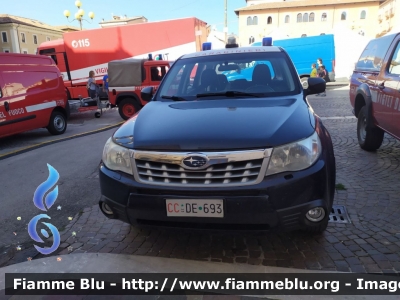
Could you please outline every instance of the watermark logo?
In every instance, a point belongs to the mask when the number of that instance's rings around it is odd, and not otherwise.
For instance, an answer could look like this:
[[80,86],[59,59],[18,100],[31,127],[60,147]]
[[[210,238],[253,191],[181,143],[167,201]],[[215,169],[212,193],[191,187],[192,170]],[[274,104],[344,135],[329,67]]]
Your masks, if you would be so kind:
[[[33,201],[35,206],[39,209],[43,211],[48,211],[56,201],[58,194],[58,186],[56,186],[51,190],[52,187],[58,182],[59,178],[59,173],[51,165],[47,164],[49,172],[49,176],[47,180],[40,185],[39,185],[34,194]],[[47,255],[55,251],[59,247],[60,243],[60,235],[58,230],[55,226],[51,224],[46,222],[41,222],[50,229],[53,237],[53,245],[49,248],[42,248],[36,245],[33,246],[42,254]],[[37,224],[41,218],[52,219],[46,214],[39,214],[31,219],[28,225],[28,232],[31,238],[35,241],[39,243],[45,243],[39,236],[37,232]],[[44,237],[49,238],[49,233],[45,229],[41,229],[41,233]]]

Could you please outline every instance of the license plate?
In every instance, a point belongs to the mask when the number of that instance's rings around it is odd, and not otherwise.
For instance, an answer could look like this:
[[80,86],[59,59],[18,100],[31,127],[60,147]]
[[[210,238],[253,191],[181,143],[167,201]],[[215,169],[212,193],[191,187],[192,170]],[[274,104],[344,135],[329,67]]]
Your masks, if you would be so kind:
[[166,206],[167,216],[172,217],[205,217],[224,218],[223,199],[166,199]]

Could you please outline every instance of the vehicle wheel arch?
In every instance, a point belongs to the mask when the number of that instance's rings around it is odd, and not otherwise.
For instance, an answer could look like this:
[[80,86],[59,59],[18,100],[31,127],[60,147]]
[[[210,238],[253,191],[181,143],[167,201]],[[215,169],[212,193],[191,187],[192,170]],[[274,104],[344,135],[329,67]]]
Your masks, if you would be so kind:
[[[65,109],[61,107],[57,107],[55,108],[54,108],[51,114],[49,119],[49,123],[47,127],[46,127],[49,132],[54,135],[64,134],[65,130],[66,132],[68,115]],[[58,113],[64,117],[64,120],[61,121],[65,124],[64,125],[62,129],[57,129],[52,122],[53,117],[55,113]]]
[[67,99],[68,100],[72,100],[70,92],[67,87],[65,90],[66,91]]
[[67,88],[65,89],[67,98],[66,100],[65,111],[67,119],[67,121],[70,117],[70,108],[69,101],[71,98],[69,90]]
[[355,99],[354,112],[354,113],[357,118],[362,107],[366,105],[366,102],[364,96],[362,94],[358,94]]
[[68,117],[68,113],[66,109],[60,106],[58,106],[54,108],[53,111],[54,113],[54,111],[58,111],[64,114],[64,115],[68,120],[69,115]]
[[117,104],[119,113],[121,117],[125,120],[129,119],[132,116],[143,108],[143,106],[138,99],[137,95],[133,95],[129,94],[119,98]]
[[367,84],[362,84],[357,88],[356,93],[354,112],[356,117],[358,118],[359,113],[362,107],[364,106],[366,107],[367,121],[367,127],[369,128],[373,128],[375,127],[374,123],[374,119],[372,113],[372,97],[371,92]]
[[137,103],[141,107],[143,107],[139,98],[135,93],[123,93],[119,94],[116,100],[115,106],[116,105],[118,106],[121,102],[122,101],[127,98],[133,98]]

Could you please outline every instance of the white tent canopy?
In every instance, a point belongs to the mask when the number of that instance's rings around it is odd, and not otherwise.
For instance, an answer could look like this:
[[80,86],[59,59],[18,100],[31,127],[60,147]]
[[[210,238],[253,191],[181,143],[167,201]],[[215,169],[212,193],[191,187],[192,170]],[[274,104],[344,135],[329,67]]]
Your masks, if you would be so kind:
[[342,25],[338,25],[333,29],[331,33],[334,34],[335,50],[335,78],[341,78],[345,77],[348,78],[352,73],[355,65],[364,49],[370,40],[370,38],[361,35],[356,32],[349,29]]
[[288,34],[281,29],[277,28],[267,34],[266,37],[272,37],[272,40],[281,40],[290,38]]
[[226,33],[215,30],[212,30],[209,34],[207,38],[207,42],[211,42],[212,43],[212,47],[213,49],[217,49],[224,48],[225,46],[225,34]]

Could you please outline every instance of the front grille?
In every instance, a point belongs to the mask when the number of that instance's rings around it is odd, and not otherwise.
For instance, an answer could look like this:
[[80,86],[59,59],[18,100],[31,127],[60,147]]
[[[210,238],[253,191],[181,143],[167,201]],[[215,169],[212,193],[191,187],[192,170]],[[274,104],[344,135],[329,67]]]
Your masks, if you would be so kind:
[[[136,180],[141,183],[158,186],[193,187],[221,187],[242,186],[258,184],[263,180],[272,151],[272,149],[262,149],[241,151],[221,152],[159,152],[132,150],[131,153],[134,176]],[[198,165],[195,164],[200,161],[205,163]]]
[[261,170],[263,162],[263,159],[215,164],[203,170],[187,170],[180,166],[175,164],[142,160],[135,160],[138,175],[141,181],[147,183],[158,184],[156,183],[171,185],[197,185],[201,186],[226,185],[232,185],[251,184],[256,182]]
[[249,197],[252,196],[266,196],[266,194],[260,192],[260,190],[251,189],[241,190],[235,190],[233,193],[232,190],[214,190],[216,189],[210,190],[180,190],[176,189],[172,191],[164,189],[160,190],[156,189],[137,189],[137,194],[148,195],[157,195],[157,196],[161,195],[165,196],[166,195],[175,196],[198,197],[204,197],[202,196],[211,197],[215,197],[222,196],[220,197],[245,196]]

